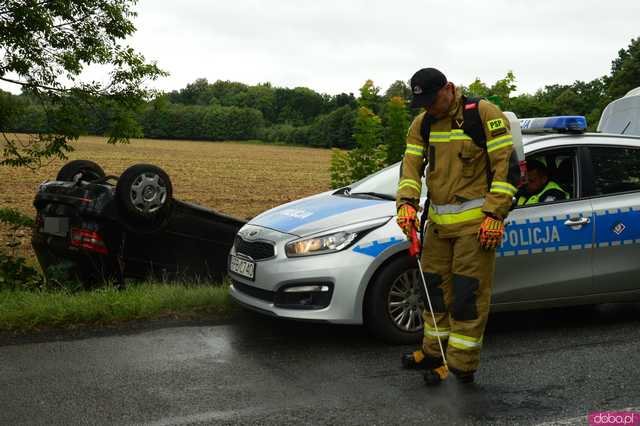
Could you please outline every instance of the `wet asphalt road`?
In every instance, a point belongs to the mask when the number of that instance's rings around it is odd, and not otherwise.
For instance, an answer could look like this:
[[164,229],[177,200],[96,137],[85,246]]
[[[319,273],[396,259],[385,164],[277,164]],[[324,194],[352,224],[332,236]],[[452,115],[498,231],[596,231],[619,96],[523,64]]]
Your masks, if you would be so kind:
[[491,315],[477,384],[463,389],[451,381],[437,388],[425,388],[420,372],[402,370],[399,365],[399,353],[414,346],[388,346],[370,337],[363,328],[280,321],[247,312],[236,323],[221,325],[198,323],[180,326],[169,323],[165,326],[96,334],[51,336],[44,338],[0,340],[0,424],[143,424],[156,425],[209,424],[551,424],[585,424],[587,412],[632,408],[640,413],[640,303],[520,313]]

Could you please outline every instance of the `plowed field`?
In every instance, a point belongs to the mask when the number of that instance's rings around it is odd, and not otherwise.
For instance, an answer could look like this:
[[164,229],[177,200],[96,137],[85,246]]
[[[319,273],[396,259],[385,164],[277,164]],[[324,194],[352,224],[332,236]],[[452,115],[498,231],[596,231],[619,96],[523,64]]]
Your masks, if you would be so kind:
[[[298,147],[274,146],[253,143],[233,142],[208,142],[137,139],[126,145],[109,145],[101,137],[83,137],[74,145],[76,149],[68,158],[73,159],[89,159],[101,165],[107,174],[119,175],[129,166],[139,163],[150,163],[163,168],[172,180],[175,198],[195,203],[243,219],[248,219],[265,210],[288,201],[330,189],[329,167],[331,154],[329,150]],[[36,215],[32,203],[38,184],[47,179],[54,179],[63,162],[58,160],[36,171],[0,166],[0,206],[16,208],[31,216]],[[24,235],[20,254],[28,256],[28,235]],[[5,225],[0,230],[0,243],[5,244],[8,230]]]

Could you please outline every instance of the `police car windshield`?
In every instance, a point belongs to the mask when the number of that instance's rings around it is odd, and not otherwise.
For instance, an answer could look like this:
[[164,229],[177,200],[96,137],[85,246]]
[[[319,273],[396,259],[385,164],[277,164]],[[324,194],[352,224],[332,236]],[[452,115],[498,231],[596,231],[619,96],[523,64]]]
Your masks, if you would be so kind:
[[[360,194],[365,195],[378,194],[381,198],[390,199],[395,199],[397,190],[398,182],[400,174],[400,163],[396,163],[383,169],[356,182],[350,186],[350,195],[356,197]],[[423,181],[422,193],[421,197],[426,197],[426,188]]]

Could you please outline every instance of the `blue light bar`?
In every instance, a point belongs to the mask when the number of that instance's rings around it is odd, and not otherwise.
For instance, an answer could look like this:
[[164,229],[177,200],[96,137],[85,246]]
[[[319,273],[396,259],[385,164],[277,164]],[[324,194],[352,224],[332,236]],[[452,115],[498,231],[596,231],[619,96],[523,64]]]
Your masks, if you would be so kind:
[[572,133],[582,133],[586,131],[587,125],[586,118],[583,116],[555,116],[553,117],[545,117],[520,119],[522,133],[544,133],[548,132],[553,133],[561,133],[565,132]]

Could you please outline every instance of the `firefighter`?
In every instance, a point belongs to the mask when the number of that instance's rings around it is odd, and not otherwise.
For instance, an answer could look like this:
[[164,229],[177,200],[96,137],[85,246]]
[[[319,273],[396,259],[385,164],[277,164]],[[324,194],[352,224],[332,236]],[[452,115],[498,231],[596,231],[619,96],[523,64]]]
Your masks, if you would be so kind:
[[[474,382],[489,308],[495,261],[495,250],[501,243],[504,233],[504,221],[512,204],[520,174],[510,132],[509,122],[498,107],[487,101],[467,99],[441,72],[433,68],[424,68],[415,73],[411,80],[412,99],[411,106],[425,108],[414,120],[409,128],[397,194],[398,224],[409,238],[419,226],[418,214],[421,189],[421,175],[425,172],[428,191],[428,220],[423,231],[424,248],[420,259],[432,304],[435,324],[429,311],[423,312],[424,334],[422,349],[403,355],[402,361],[405,368],[425,368],[424,376],[426,384],[436,384],[443,380],[449,370],[462,383]],[[446,367],[437,340],[443,341],[446,352]]]
[[518,206],[550,202],[560,200],[569,199],[570,195],[558,184],[549,178],[549,174],[547,168],[541,161],[535,160],[531,160],[527,161],[528,179],[527,185],[519,191],[516,197]]

